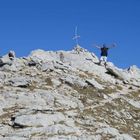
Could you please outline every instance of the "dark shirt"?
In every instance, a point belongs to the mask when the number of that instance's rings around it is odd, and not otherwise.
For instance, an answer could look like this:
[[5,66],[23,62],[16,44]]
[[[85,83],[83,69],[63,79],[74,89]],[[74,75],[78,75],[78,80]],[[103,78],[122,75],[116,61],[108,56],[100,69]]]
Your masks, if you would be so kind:
[[108,49],[110,49],[106,47],[102,47],[101,50],[101,56],[106,56],[107,58],[108,54]]

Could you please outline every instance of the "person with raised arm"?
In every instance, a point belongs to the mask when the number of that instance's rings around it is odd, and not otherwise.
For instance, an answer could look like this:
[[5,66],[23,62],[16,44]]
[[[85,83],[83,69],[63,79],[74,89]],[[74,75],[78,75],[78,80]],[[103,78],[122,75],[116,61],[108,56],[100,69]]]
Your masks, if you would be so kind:
[[113,45],[108,46],[105,44],[104,44],[101,46],[94,45],[96,46],[93,46],[101,50],[101,54],[99,55],[101,55],[99,63],[100,66],[103,61],[106,68],[107,63],[108,51],[110,48],[116,47],[116,44],[111,44]]

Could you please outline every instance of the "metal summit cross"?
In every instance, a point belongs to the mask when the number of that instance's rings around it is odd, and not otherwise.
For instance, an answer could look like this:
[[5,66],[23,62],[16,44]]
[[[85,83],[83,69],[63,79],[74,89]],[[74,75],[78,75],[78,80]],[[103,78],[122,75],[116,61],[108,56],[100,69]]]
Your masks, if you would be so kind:
[[75,37],[74,35],[73,40],[77,41],[76,42],[76,46],[79,46],[78,42],[78,38],[80,38],[80,37],[77,33],[77,25],[75,28]]

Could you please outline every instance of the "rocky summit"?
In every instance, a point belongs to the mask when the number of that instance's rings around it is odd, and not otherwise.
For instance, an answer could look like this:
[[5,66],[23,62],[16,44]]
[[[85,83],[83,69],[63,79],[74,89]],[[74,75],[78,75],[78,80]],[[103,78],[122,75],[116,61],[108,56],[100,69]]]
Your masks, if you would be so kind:
[[139,140],[140,138],[140,70],[137,66],[132,66],[127,69],[123,69],[117,68],[113,63],[108,62],[106,67],[98,65],[99,60],[96,55],[77,45],[72,51],[48,51],[38,50],[32,51],[28,57],[9,59],[8,55],[3,56],[0,60],[0,140]]

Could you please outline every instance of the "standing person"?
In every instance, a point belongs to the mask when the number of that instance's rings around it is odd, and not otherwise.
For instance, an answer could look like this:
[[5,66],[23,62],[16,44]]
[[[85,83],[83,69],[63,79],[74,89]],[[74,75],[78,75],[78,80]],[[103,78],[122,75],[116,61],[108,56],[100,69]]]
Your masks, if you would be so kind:
[[98,46],[94,46],[97,48],[101,50],[101,54],[99,55],[101,55],[99,65],[100,63],[100,66],[103,61],[106,68],[107,63],[108,51],[109,49],[116,46],[115,44],[114,44],[110,46],[106,46],[106,44],[102,44],[104,45],[102,47]]

